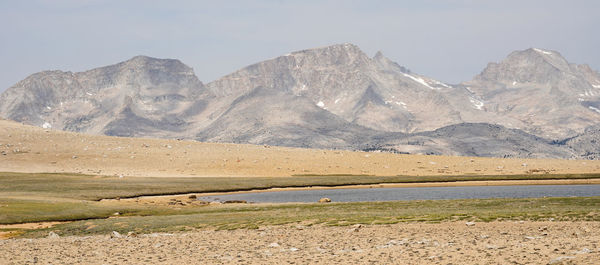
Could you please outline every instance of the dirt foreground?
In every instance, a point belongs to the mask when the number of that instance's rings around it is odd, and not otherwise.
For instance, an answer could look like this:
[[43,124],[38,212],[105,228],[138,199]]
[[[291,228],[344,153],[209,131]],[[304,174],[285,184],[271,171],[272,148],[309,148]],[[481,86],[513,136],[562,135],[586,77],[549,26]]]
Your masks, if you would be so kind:
[[90,264],[164,263],[171,264],[371,264],[598,264],[600,257],[600,222],[514,222],[475,223],[455,222],[436,224],[419,223],[338,227],[288,225],[262,228],[255,230],[203,231],[169,234],[152,234],[135,236],[113,235],[32,239],[18,239],[0,240],[0,264],[50,263],[71,264],[81,263]]
[[531,173],[535,174],[588,173],[600,173],[600,161],[540,159],[514,159],[409,155],[309,149],[233,144],[202,143],[191,141],[96,136],[44,129],[4,120],[0,120],[0,171],[33,173],[46,172],[75,173],[120,176],[162,177],[268,176],[272,177],[311,174],[317,175],[340,174],[391,176],[400,175],[420,176],[427,175],[462,175],[466,174],[481,175],[517,174]]

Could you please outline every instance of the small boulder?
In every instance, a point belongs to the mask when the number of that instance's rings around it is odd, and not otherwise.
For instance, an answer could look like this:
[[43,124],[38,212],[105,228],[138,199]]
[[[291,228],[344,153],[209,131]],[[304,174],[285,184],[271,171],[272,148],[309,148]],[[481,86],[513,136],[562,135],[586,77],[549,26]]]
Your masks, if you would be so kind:
[[549,264],[562,264],[566,262],[568,260],[574,259],[576,257],[572,256],[561,256],[549,261],[548,265]]
[[47,238],[56,239],[56,238],[60,238],[60,236],[54,232],[52,231],[48,234]]
[[466,222],[466,224],[465,222],[466,226],[474,226],[475,224],[475,222]]
[[322,203],[330,203],[331,201],[331,199],[329,198],[322,198],[317,202]]
[[269,244],[269,247],[273,248],[280,247],[280,245],[276,242]]
[[191,194],[193,195],[189,195],[188,198],[191,199],[197,199],[197,195]]
[[121,238],[122,236],[121,234],[115,231],[112,231],[110,235],[111,238]]
[[355,224],[357,225],[353,225],[351,229],[348,230],[348,232],[356,232],[360,231],[361,228],[364,227],[362,224]]

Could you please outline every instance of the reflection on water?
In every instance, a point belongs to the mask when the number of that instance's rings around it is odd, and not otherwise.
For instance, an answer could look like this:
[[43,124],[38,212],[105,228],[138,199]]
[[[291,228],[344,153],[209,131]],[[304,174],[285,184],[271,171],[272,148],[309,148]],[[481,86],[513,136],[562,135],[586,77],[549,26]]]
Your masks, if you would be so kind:
[[335,202],[378,201],[411,200],[461,199],[480,198],[524,198],[547,197],[573,197],[600,196],[600,185],[524,185],[520,186],[477,186],[455,187],[429,187],[407,188],[378,188],[356,189],[334,189],[312,190],[297,190],[270,192],[263,192],[236,194],[202,197],[198,200],[209,201],[244,200],[250,202],[270,202],[274,203],[287,202],[315,202],[324,197],[329,198]]

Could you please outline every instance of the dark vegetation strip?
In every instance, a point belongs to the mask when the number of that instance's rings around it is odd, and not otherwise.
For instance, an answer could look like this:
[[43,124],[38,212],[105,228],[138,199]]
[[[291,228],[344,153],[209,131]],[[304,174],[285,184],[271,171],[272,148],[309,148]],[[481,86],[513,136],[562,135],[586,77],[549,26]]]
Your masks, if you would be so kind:
[[301,175],[290,177],[208,177],[186,178],[129,177],[121,178],[110,176],[97,176],[74,174],[46,173],[13,173],[5,172],[0,174],[0,195],[29,195],[91,200],[97,200],[115,198],[130,198],[142,196],[173,195],[189,193],[226,192],[270,189],[279,188],[321,186],[325,187],[391,183],[418,183],[441,182],[474,181],[527,180],[587,179],[600,179],[600,174],[548,174],[516,175],[478,175],[456,176],[377,176],[355,175]]

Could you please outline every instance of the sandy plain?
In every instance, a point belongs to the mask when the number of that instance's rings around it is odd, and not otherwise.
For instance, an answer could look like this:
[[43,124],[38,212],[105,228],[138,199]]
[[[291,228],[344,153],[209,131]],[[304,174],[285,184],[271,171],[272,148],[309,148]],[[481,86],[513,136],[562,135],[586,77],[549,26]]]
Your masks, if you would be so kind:
[[335,227],[291,225],[264,227],[254,230],[213,231],[208,230],[185,233],[139,235],[135,237],[102,235],[97,236],[32,239],[13,239],[0,241],[0,264],[148,264],[152,263],[171,264],[597,264],[600,259],[600,226],[599,222],[503,222],[475,223],[470,227],[464,222],[453,222],[437,224],[414,223],[372,226]]
[[320,175],[339,174],[388,176],[403,175],[417,176],[432,175],[460,175],[471,174],[478,175],[523,174],[528,172],[557,174],[568,173],[600,173],[600,161],[541,159],[513,159],[437,156],[357,152],[337,150],[322,150],[234,144],[206,143],[173,140],[96,136],[44,129],[4,120],[0,120],[0,171],[11,172],[59,172],[121,176],[174,177],[268,176],[279,177],[308,174]]

